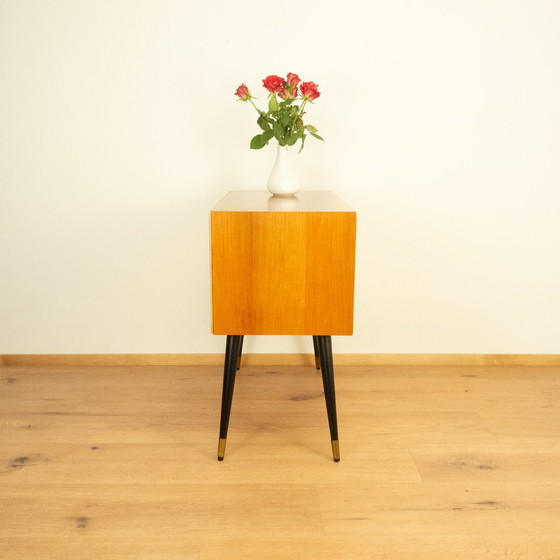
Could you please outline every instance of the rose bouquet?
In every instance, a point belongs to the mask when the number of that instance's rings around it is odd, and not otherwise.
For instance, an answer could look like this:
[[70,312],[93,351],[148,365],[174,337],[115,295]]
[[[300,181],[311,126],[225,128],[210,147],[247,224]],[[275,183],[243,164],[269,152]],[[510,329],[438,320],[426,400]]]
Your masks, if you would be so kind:
[[245,83],[238,87],[235,93],[241,101],[250,102],[258,113],[257,123],[262,132],[251,139],[250,149],[262,149],[273,137],[277,140],[280,146],[294,146],[300,138],[301,144],[300,153],[303,148],[307,133],[316,138],[323,141],[316,128],[311,125],[304,125],[303,121],[304,109],[307,103],[312,102],[320,96],[317,85],[313,82],[302,82],[296,74],[288,73],[286,80],[273,74],[263,80],[263,87],[269,91],[267,112],[259,110],[253,100],[254,99]]

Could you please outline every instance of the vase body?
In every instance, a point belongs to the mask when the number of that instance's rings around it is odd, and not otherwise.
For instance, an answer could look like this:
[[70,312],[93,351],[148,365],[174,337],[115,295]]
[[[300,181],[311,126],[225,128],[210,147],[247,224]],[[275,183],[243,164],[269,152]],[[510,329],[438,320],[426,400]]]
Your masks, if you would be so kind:
[[277,154],[275,163],[271,171],[267,184],[267,189],[272,195],[280,197],[291,197],[295,195],[299,189],[296,175],[290,161],[290,154],[288,150],[288,146],[282,146],[278,145],[277,150]]

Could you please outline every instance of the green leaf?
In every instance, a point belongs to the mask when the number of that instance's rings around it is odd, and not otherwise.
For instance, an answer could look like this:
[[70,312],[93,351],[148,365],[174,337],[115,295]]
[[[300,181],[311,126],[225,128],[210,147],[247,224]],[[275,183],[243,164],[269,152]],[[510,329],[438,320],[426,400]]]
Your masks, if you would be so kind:
[[300,149],[298,153],[301,153],[302,149],[303,150],[305,142],[306,135],[305,132],[302,136],[302,141]]
[[296,133],[292,133],[288,139],[287,144],[288,146],[292,146],[296,143],[300,136]]
[[284,128],[280,123],[276,122],[273,126],[273,130],[274,136],[279,142],[281,141],[284,135]]
[[263,145],[266,145],[274,136],[274,131],[271,129],[270,129],[266,131],[261,135],[264,143]]
[[273,130],[270,129],[260,134],[253,137],[250,143],[250,149],[261,149],[273,138],[274,134]]
[[257,123],[259,126],[263,131],[267,131],[271,128],[269,123],[265,116],[261,115],[257,120]]
[[310,131],[310,134],[315,138],[320,140],[324,142],[324,140],[321,136]]
[[316,133],[318,132],[317,128],[312,125],[306,125],[305,127],[308,131],[312,133]]
[[252,138],[250,144],[250,148],[253,149],[259,149],[263,148],[266,144],[266,143],[263,138],[265,134],[259,134]]

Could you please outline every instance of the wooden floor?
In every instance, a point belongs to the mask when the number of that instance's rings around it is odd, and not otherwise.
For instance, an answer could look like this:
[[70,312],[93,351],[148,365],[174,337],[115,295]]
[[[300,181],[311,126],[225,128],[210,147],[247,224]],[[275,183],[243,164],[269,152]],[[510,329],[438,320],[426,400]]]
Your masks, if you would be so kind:
[[225,461],[216,460],[222,368],[213,366],[64,367],[5,367],[0,370],[0,559],[13,559],[287,560],[381,559],[386,560],[560,559],[560,372],[558,367],[340,366],[336,370],[342,462],[333,463],[320,376],[314,368],[291,366],[247,366],[239,370]]

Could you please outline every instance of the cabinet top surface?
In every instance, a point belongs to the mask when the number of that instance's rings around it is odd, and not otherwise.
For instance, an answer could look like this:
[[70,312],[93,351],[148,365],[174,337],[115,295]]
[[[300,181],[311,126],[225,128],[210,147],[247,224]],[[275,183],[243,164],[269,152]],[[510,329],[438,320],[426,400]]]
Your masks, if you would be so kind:
[[287,198],[271,196],[268,191],[230,191],[214,206],[213,211],[233,212],[237,211],[244,212],[356,212],[332,191],[301,191],[296,196]]

